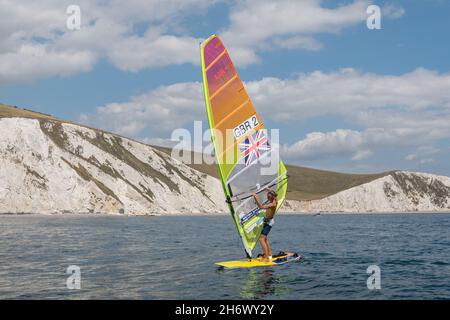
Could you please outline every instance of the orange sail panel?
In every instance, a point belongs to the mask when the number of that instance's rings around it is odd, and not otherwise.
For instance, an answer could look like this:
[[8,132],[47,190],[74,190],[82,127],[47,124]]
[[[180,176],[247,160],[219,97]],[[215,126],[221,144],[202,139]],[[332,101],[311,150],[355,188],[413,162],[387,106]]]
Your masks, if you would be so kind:
[[262,123],[258,116],[239,76],[233,64],[227,51],[218,37],[213,37],[204,48],[205,56],[205,67],[209,98],[212,112],[213,128],[219,131],[221,135],[220,148],[217,152],[220,163],[226,163],[225,155],[230,148],[235,154],[237,151],[237,140],[232,138],[226,140],[227,130],[232,130],[253,116],[255,116],[259,125],[256,129],[262,128]]

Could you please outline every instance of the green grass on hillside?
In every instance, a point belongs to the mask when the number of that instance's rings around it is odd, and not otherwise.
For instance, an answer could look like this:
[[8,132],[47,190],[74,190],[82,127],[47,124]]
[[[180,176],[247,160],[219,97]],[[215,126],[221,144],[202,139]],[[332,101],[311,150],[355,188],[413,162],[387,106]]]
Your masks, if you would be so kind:
[[0,104],[0,118],[5,117],[16,117],[29,118],[36,119],[53,120],[62,121],[50,115],[33,111],[13,106],[3,105],[5,104]]
[[389,174],[391,172],[386,172],[371,174],[357,174],[341,173],[290,165],[286,165],[289,177],[287,198],[297,200],[313,200],[323,198],[344,190],[378,179]]

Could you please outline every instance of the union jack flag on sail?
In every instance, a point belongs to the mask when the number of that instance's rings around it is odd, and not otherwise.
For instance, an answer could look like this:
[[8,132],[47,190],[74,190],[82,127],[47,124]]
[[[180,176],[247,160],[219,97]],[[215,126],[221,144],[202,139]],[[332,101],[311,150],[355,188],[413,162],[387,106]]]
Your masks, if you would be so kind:
[[245,160],[245,165],[247,166],[267,152],[271,148],[264,130],[258,130],[247,137],[240,145],[241,154]]

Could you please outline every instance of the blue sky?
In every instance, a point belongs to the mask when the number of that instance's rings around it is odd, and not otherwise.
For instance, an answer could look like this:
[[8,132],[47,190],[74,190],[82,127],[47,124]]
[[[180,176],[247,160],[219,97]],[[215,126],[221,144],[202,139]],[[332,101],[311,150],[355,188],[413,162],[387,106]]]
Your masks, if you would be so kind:
[[[81,30],[71,31],[66,28],[66,8],[71,2],[45,0],[38,3],[28,2],[29,12],[18,9],[16,2],[6,2],[0,12],[0,102],[29,108],[67,119],[86,123],[151,143],[165,143],[174,129],[181,127],[192,128],[194,120],[206,120],[200,85],[201,79],[198,51],[199,42],[214,32],[222,37],[255,105],[267,127],[280,129],[285,162],[321,168],[351,172],[372,172],[397,169],[421,171],[450,175],[450,28],[450,3],[446,1],[320,1],[316,0],[268,2],[262,1],[233,1],[175,0],[152,3],[134,0],[125,8],[117,1],[78,1],[82,16]],[[369,30],[366,26],[366,8],[370,3],[382,7],[382,30]]]

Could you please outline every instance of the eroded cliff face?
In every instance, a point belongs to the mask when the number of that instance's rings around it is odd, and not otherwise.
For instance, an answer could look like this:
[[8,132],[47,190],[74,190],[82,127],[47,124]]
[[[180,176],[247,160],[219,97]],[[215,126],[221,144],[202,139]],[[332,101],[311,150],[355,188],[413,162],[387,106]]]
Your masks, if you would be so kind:
[[396,183],[396,187],[400,189],[396,191],[391,184],[387,183],[384,186],[384,191],[387,197],[394,198],[397,194],[402,193],[410,200],[413,205],[417,206],[424,205],[437,208],[450,209],[449,197],[450,193],[450,185],[448,177],[446,177],[409,172],[395,172],[391,174]]
[[18,118],[0,118],[0,213],[94,213],[131,214],[141,215],[145,214],[222,212],[226,209],[219,180],[192,169],[164,153],[144,144],[102,132],[71,124],[51,120]]
[[402,171],[397,171],[368,183],[364,184],[345,190],[323,199],[310,201],[302,201],[288,200],[285,206],[286,211],[317,212],[402,212],[427,211],[439,212],[442,211],[450,211],[450,178],[448,177],[422,173],[418,173]]

